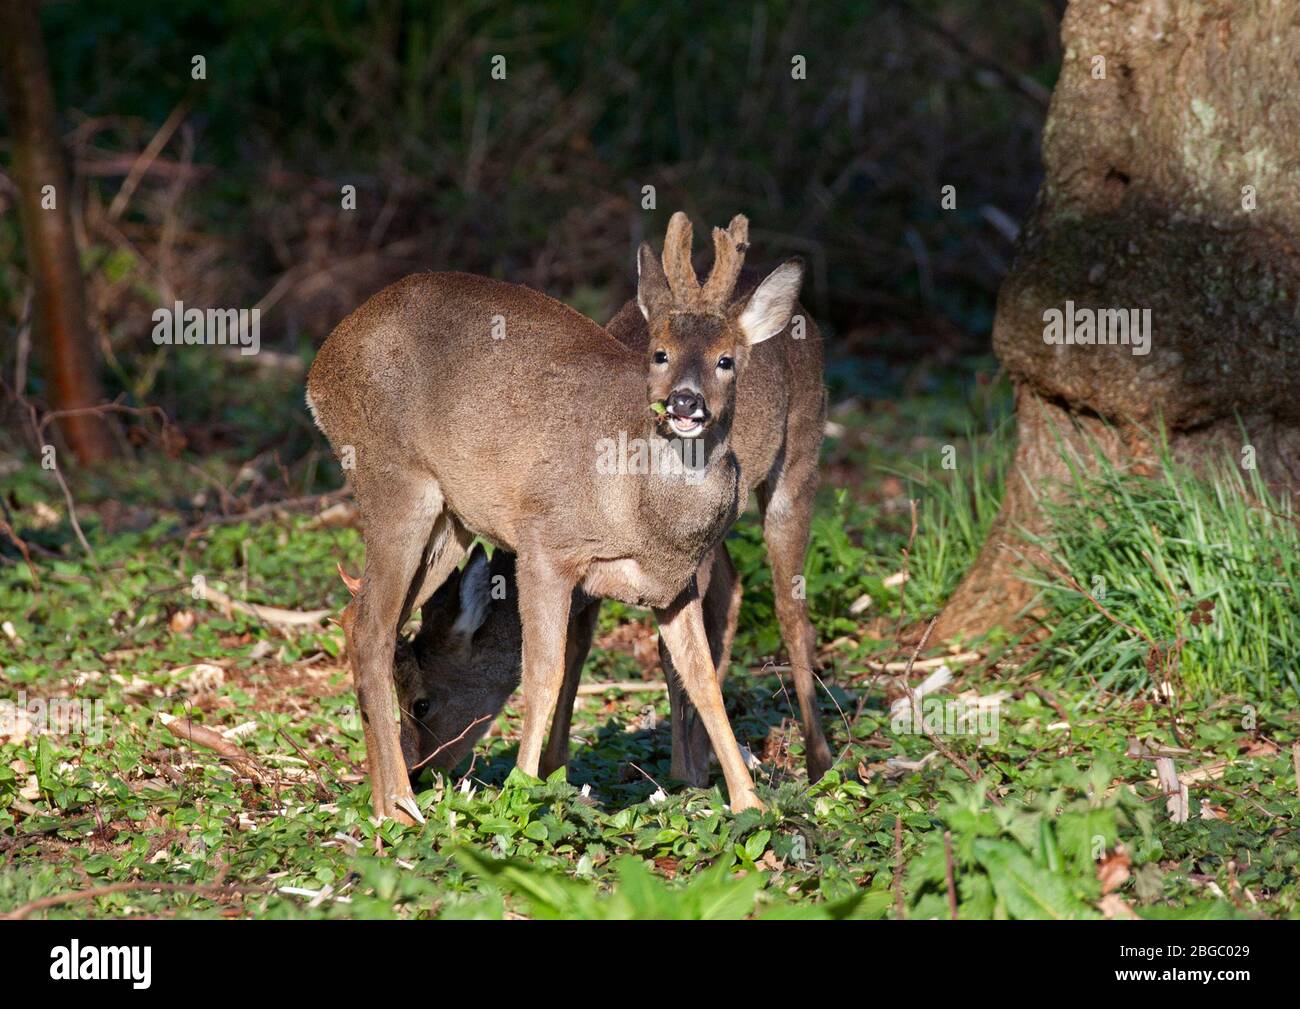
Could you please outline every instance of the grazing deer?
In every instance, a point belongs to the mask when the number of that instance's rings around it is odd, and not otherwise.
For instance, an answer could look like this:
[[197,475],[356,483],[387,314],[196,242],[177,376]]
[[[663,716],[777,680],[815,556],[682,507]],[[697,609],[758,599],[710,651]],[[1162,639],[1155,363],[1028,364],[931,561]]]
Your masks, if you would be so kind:
[[[804,316],[804,330],[798,334],[788,332],[755,348],[739,380],[731,440],[746,491],[757,490],[773,578],[778,618],[791,662],[799,704],[810,781],[817,781],[833,763],[822,728],[815,692],[815,637],[796,578],[802,574],[817,480],[817,465],[825,422],[821,335],[810,317]],[[720,679],[728,664],[743,589],[724,543],[720,543],[701,568],[698,584],[712,660]],[[661,639],[660,654],[669,686],[672,717],[672,777],[693,785],[707,786],[711,750],[708,737],[671,665],[671,658]],[[598,608],[584,605],[571,618],[565,680],[541,763],[544,774],[568,762],[572,708]],[[630,302],[607,324],[607,331],[640,354],[648,353],[649,326],[635,302]],[[427,696],[458,701],[430,662],[398,682],[399,699],[405,690],[412,704],[423,704]],[[519,653],[519,641],[492,635],[490,648],[475,653],[489,679]],[[463,690],[475,696],[481,688],[472,669],[457,668],[451,675]],[[751,291],[761,277],[744,270],[737,290]],[[442,626],[455,617],[434,607],[425,611],[426,621],[433,611]],[[469,723],[453,720],[439,731],[453,734]],[[443,606],[456,606],[454,596],[443,595]]]
[[[355,462],[354,488],[365,529],[366,560],[361,586],[342,616],[364,726],[375,813],[408,821],[419,818],[403,758],[394,698],[393,659],[399,633],[413,607],[422,606],[458,565],[475,533],[516,553],[525,715],[517,764],[533,776],[540,770],[543,739],[564,685],[574,590],[591,600],[608,597],[654,609],[667,651],[721,764],[733,809],[762,808],[725,712],[706,633],[696,572],[743,506],[744,490],[730,442],[737,386],[755,346],[786,329],[802,282],[802,263],[788,260],[744,297],[733,297],[747,243],[747,221],[738,215],[727,230],[714,229],[715,264],[703,286],[690,265],[689,221],[679,212],[670,221],[662,269],[646,243],[638,251],[638,304],[650,327],[649,353],[641,356],[569,307],[530,289],[462,273],[409,276],[372,297],[331,332],[309,373],[307,403],[335,450]],[[596,444],[619,438],[674,445],[692,464],[604,474],[596,466]]]
[[[425,766],[444,771],[454,768],[471,750],[519,684],[522,640],[514,573],[515,556],[498,549],[490,560],[481,545],[474,547],[463,569],[454,569],[422,607],[422,623],[412,639],[399,637],[394,658],[394,677],[400,713],[400,748],[412,781]],[[341,572],[346,586],[355,597],[362,582]]]
[[[401,726],[401,749],[413,784],[424,767],[450,772],[468,754],[519,685],[522,641],[514,575],[515,559],[508,551],[497,549],[489,560],[481,545],[475,546],[463,569],[456,569],[422,607],[422,622],[412,639],[399,638],[394,659],[394,675]],[[600,604],[575,593],[566,657],[565,691],[557,704],[551,733],[541,764],[543,777],[566,762],[573,701]],[[716,637],[725,643],[723,652],[714,654],[719,677],[727,662],[739,598],[714,580],[704,583],[704,614],[710,642]],[[707,560],[702,567],[712,579],[735,576],[724,544],[715,548],[725,557],[720,566]],[[707,735],[693,742],[693,753],[706,771],[710,751]],[[342,579],[354,596],[362,583],[344,574]],[[675,733],[683,723],[674,722]]]

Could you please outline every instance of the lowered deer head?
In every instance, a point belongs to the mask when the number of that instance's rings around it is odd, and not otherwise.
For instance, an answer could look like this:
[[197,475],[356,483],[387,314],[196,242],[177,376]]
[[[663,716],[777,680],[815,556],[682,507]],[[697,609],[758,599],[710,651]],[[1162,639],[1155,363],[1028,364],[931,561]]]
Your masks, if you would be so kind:
[[[394,662],[402,754],[413,780],[425,768],[446,771],[456,767],[485,733],[519,684],[522,641],[514,574],[514,556],[498,549],[490,561],[482,545],[475,547],[463,569],[455,569],[422,608],[422,624],[412,639],[398,639]],[[353,596],[361,583],[339,570]]]

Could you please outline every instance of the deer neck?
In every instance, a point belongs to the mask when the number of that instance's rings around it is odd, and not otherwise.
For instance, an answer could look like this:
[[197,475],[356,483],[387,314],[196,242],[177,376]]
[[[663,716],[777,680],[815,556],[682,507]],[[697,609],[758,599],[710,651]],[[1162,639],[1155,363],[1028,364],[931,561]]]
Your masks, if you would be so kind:
[[666,437],[652,420],[644,426],[642,435],[649,450],[649,471],[640,483],[640,511],[655,522],[667,520],[683,540],[683,547],[693,552],[706,540],[705,548],[712,546],[719,532],[734,520],[735,502],[738,496],[739,470],[731,445],[730,418],[724,418],[696,439]]

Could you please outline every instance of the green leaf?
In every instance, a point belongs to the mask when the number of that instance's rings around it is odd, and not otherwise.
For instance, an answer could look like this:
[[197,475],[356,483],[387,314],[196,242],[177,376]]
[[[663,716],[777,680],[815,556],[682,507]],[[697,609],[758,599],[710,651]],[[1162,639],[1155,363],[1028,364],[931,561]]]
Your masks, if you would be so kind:
[[975,856],[988,873],[998,899],[1010,916],[1019,919],[1058,919],[1097,918],[1098,914],[1072,894],[1066,878],[1036,865],[1024,851],[1010,841],[982,838],[973,844]]

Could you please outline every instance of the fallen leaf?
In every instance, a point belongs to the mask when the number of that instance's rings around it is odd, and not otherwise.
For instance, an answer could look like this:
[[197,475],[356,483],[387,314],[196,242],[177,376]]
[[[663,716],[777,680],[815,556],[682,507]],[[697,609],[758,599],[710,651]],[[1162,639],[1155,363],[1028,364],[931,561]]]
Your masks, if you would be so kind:
[[1103,895],[1112,893],[1130,878],[1131,860],[1123,845],[1119,845],[1102,859],[1097,868],[1097,876]]
[[1121,919],[1138,920],[1139,917],[1132,907],[1121,896],[1112,893],[1104,896],[1098,904],[1098,908],[1107,919]]

